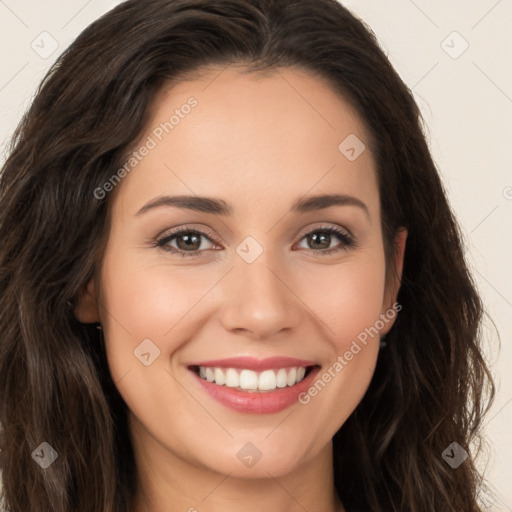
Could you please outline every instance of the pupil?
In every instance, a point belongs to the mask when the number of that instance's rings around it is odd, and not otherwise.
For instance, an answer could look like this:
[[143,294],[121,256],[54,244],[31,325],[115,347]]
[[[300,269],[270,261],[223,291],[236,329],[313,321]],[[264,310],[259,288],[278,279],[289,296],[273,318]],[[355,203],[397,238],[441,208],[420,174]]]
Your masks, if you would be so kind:
[[[309,242],[314,244],[318,243],[322,246],[318,247],[314,247],[316,248],[325,249],[323,248],[328,248],[330,244],[330,235],[325,233],[317,234],[319,233],[314,233],[310,235],[309,234],[308,240],[309,238]],[[318,240],[321,239],[321,241]]]
[[[198,249],[200,245],[200,240],[198,236],[194,234],[190,235],[181,235],[181,236],[177,238],[177,244],[179,248],[183,250]],[[185,243],[183,244],[180,243],[180,240],[185,240]],[[196,248],[194,244],[198,246]]]

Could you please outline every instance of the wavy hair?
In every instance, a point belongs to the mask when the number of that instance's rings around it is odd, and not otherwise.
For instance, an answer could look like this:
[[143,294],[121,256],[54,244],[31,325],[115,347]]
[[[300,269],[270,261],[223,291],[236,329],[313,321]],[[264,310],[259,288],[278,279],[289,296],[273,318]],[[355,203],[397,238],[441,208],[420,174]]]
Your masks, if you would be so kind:
[[[244,65],[248,72],[296,67],[321,78],[355,107],[371,136],[370,149],[376,159],[387,269],[391,268],[394,235],[402,225],[409,231],[398,301],[403,309],[388,335],[369,388],[356,409],[333,437],[334,483],[347,512],[479,512],[478,487],[482,480],[471,449],[476,442],[480,453],[482,419],[494,400],[495,388],[482,348],[484,308],[465,260],[463,238],[427,144],[420,113],[413,96],[386,58],[371,30],[335,0],[127,0],[86,28],[49,70],[16,131],[0,179],[0,421],[4,429],[0,441],[4,507],[11,512],[127,512],[133,509],[136,479],[133,450],[127,427],[127,407],[111,379],[106,359],[104,341],[97,328],[77,321],[72,308],[86,284],[98,270],[110,227],[110,197],[98,200],[93,191],[109,180],[146,125],[150,103],[164,83],[192,76],[204,66]],[[455,471],[442,459],[442,452],[454,441],[471,454]],[[44,472],[31,458],[43,441],[55,448],[59,456]]]

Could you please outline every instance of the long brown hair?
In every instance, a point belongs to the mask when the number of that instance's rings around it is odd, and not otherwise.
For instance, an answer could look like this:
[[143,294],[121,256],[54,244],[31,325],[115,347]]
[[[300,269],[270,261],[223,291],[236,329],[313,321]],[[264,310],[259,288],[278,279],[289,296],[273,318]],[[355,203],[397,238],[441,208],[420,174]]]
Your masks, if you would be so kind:
[[[347,511],[480,512],[476,499],[480,477],[471,448],[482,440],[479,429],[496,389],[481,350],[483,306],[465,261],[462,238],[422,131],[420,112],[412,96],[379,47],[370,29],[334,0],[127,0],[92,24],[67,49],[45,77],[30,108],[14,134],[11,150],[0,177],[0,421],[4,429],[0,441],[4,504],[8,510],[18,512],[129,512],[133,507],[135,481],[134,458],[126,420],[127,409],[108,371],[104,341],[95,326],[78,323],[72,307],[84,286],[97,271],[110,224],[109,197],[98,199],[94,194],[123,164],[123,157],[144,128],[151,100],[165,81],[176,80],[207,65],[243,64],[250,71],[296,66],[324,79],[356,108],[371,135],[371,148],[377,164],[383,234],[388,269],[392,260],[394,234],[401,225],[409,229],[399,299],[402,310],[388,336],[368,392],[333,439],[335,485]],[[454,441],[471,456],[454,470],[441,455]],[[58,452],[58,458],[43,471],[32,453],[45,442]]]

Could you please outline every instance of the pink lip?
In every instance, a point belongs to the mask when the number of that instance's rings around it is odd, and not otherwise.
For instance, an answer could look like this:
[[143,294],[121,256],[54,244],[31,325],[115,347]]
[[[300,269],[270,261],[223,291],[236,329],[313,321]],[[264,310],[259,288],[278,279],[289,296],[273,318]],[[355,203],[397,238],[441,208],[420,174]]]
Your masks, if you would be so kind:
[[249,369],[255,371],[262,371],[270,369],[276,369],[294,367],[303,367],[314,366],[319,363],[316,362],[287,357],[273,357],[260,360],[252,357],[237,357],[233,358],[205,361],[188,364],[188,367],[195,366],[229,368]]
[[213,398],[220,403],[236,411],[241,412],[257,414],[263,414],[276,413],[289,407],[298,401],[299,395],[307,390],[311,385],[313,380],[320,370],[321,366],[315,366],[310,372],[302,381],[292,387],[278,388],[272,391],[252,393],[209,382],[192,371],[191,372],[206,392]]

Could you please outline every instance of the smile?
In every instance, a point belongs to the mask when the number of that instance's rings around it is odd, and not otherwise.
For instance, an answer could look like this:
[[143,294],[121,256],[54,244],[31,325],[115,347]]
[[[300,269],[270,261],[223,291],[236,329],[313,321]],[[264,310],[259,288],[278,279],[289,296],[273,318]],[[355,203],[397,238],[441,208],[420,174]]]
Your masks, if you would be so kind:
[[194,368],[196,372],[202,379],[220,386],[224,386],[236,389],[242,391],[265,392],[274,390],[277,388],[291,387],[303,380],[306,374],[313,367],[297,367],[263,370],[265,371],[257,372],[249,369],[227,368],[198,366]]
[[206,396],[237,412],[256,414],[266,414],[279,412],[299,402],[297,397],[310,387],[316,374],[320,371],[321,366],[313,361],[307,361],[293,358],[277,357],[261,360],[245,357],[199,362],[187,366],[199,387],[201,393],[206,392]]

